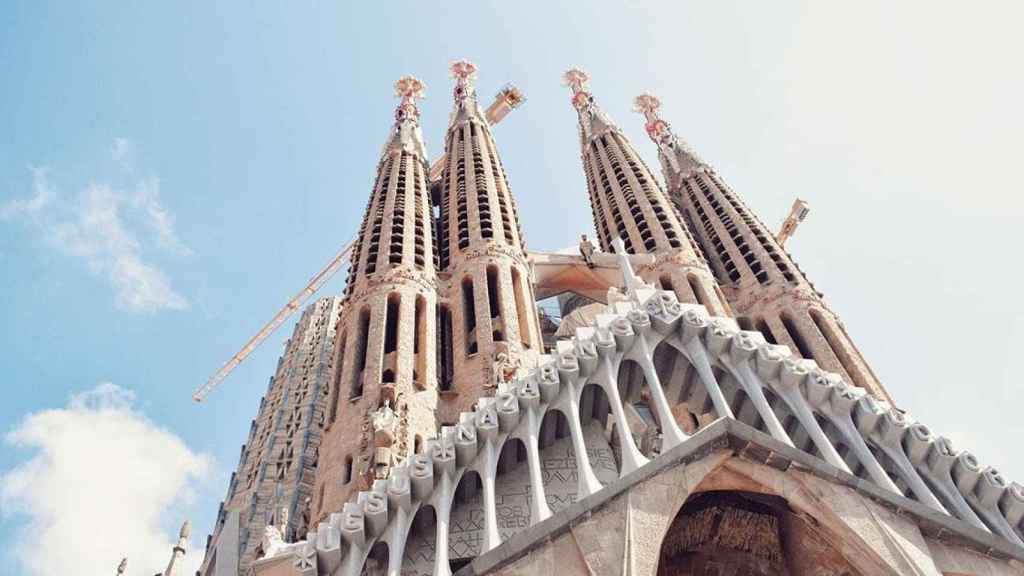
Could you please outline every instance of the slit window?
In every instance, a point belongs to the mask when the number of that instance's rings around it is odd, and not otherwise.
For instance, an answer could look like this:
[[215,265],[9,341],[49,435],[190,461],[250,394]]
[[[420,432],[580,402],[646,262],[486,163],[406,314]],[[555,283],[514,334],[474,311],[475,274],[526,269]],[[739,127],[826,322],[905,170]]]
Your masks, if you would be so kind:
[[367,345],[367,339],[369,330],[370,316],[370,312],[368,308],[364,308],[360,313],[358,324],[358,331],[354,343],[356,356],[351,378],[349,397],[352,399],[360,397],[363,391],[363,373],[366,367]]
[[465,347],[467,356],[477,353],[478,345],[476,335],[476,316],[474,292],[473,281],[468,277],[462,280],[463,311],[465,332]]

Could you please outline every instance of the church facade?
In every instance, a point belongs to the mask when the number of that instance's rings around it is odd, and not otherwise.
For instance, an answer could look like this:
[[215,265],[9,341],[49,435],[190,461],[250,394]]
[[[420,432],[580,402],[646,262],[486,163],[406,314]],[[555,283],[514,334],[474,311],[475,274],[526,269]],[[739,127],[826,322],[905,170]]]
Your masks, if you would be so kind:
[[[321,299],[306,311],[267,392],[205,551],[202,576],[268,576],[504,574],[728,575],[1024,574],[1024,489],[951,442],[895,405],[838,318],[775,237],[718,174],[672,131],[655,96],[644,93],[634,102],[658,151],[660,174],[654,172],[588,89],[588,74],[575,68],[564,75],[578,119],[581,157],[598,246],[584,239],[577,254],[529,251],[494,133],[494,110],[517,107],[523,96],[508,87],[486,112],[478,103],[472,62],[453,63],[453,104],[442,157],[430,161],[419,125],[422,82],[406,76],[394,85],[400,103],[378,164],[342,297]],[[562,293],[572,303],[556,333],[547,327],[535,302]]]

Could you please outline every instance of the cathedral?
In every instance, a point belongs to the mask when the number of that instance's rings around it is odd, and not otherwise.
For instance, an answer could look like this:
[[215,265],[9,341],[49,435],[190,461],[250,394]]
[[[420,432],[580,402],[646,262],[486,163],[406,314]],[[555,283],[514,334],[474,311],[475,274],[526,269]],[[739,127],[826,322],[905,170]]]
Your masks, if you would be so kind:
[[[201,576],[510,575],[835,575],[1024,575],[1024,489],[941,435],[941,422],[934,429],[898,407],[830,307],[772,233],[721,176],[672,130],[655,95],[641,94],[633,102],[659,157],[656,173],[592,95],[585,71],[570,69],[563,78],[578,120],[580,155],[596,237],[582,237],[578,249],[547,252],[528,249],[493,127],[525,98],[510,85],[485,109],[477,99],[473,63],[453,62],[453,102],[442,154],[429,158],[419,124],[423,83],[410,75],[396,81],[397,109],[381,153],[342,296],[322,298],[304,311],[268,384],[204,551]],[[536,302],[558,297],[561,321],[541,311]]]

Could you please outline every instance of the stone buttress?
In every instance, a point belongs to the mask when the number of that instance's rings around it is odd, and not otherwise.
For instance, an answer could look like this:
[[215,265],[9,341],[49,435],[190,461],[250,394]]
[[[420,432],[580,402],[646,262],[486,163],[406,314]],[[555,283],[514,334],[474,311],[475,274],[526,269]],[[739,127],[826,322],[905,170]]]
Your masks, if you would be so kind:
[[261,543],[267,526],[277,526],[284,538],[299,538],[310,529],[310,507],[322,436],[335,341],[335,327],[343,307],[341,297],[328,297],[317,300],[303,311],[278,363],[240,453],[237,470],[232,473],[227,495],[218,512],[212,536],[208,539],[202,573],[212,576],[236,575],[244,572],[261,553]]

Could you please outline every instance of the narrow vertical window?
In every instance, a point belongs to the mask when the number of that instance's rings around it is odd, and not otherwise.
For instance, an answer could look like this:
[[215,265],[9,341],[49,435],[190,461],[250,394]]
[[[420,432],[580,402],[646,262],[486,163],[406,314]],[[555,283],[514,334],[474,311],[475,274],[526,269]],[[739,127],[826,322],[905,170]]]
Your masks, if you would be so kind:
[[418,295],[415,300],[414,319],[414,333],[413,352],[415,357],[415,361],[413,373],[413,382],[420,387],[424,386],[424,381],[426,369],[426,348],[425,344],[426,332],[426,300],[424,296]]
[[453,340],[451,311],[447,305],[442,304],[438,309],[437,347],[437,371],[440,390],[447,391],[451,389],[453,370]]
[[768,343],[772,344],[776,344],[778,343],[771,330],[768,326],[766,321],[762,318],[757,321],[756,326],[757,330],[760,331],[765,338]]
[[393,352],[397,349],[398,331],[400,311],[400,302],[401,296],[397,293],[393,293],[388,296],[386,310],[384,352],[385,354]]
[[806,341],[803,337],[798,328],[787,314],[781,314],[780,320],[790,339],[795,345],[800,356],[805,359],[814,359],[813,355]]
[[462,282],[463,312],[465,331],[465,347],[467,356],[477,353],[478,349],[478,345],[476,331],[476,317],[474,291],[473,282],[470,277],[465,277]]
[[344,474],[342,480],[342,484],[347,484],[352,481],[353,471],[353,459],[351,455],[346,456],[344,463]]
[[363,391],[363,374],[366,366],[367,346],[367,339],[369,330],[370,316],[370,312],[368,308],[364,308],[360,313],[358,324],[358,329],[354,343],[356,356],[351,378],[349,398],[357,398],[361,396]]
[[669,291],[674,291],[673,285],[670,276],[667,274],[662,274],[659,279],[659,283],[662,290]]
[[492,341],[497,342],[505,340],[504,333],[505,329],[503,315],[502,317],[501,302],[500,285],[498,277],[498,270],[496,266],[489,266],[486,271],[489,308],[492,327]]
[[530,348],[532,344],[530,325],[523,288],[522,279],[519,272],[516,268],[511,268],[511,274],[514,296],[516,307],[517,320],[520,334],[520,341],[525,348]]
[[[384,345],[383,350],[385,355],[397,352],[398,332],[400,323],[401,297],[399,293],[393,293],[388,296],[385,313],[385,328]],[[393,357],[392,359],[385,358],[386,367],[383,371],[381,379],[382,382],[392,383],[396,381],[396,376],[394,367],[396,362]]]

